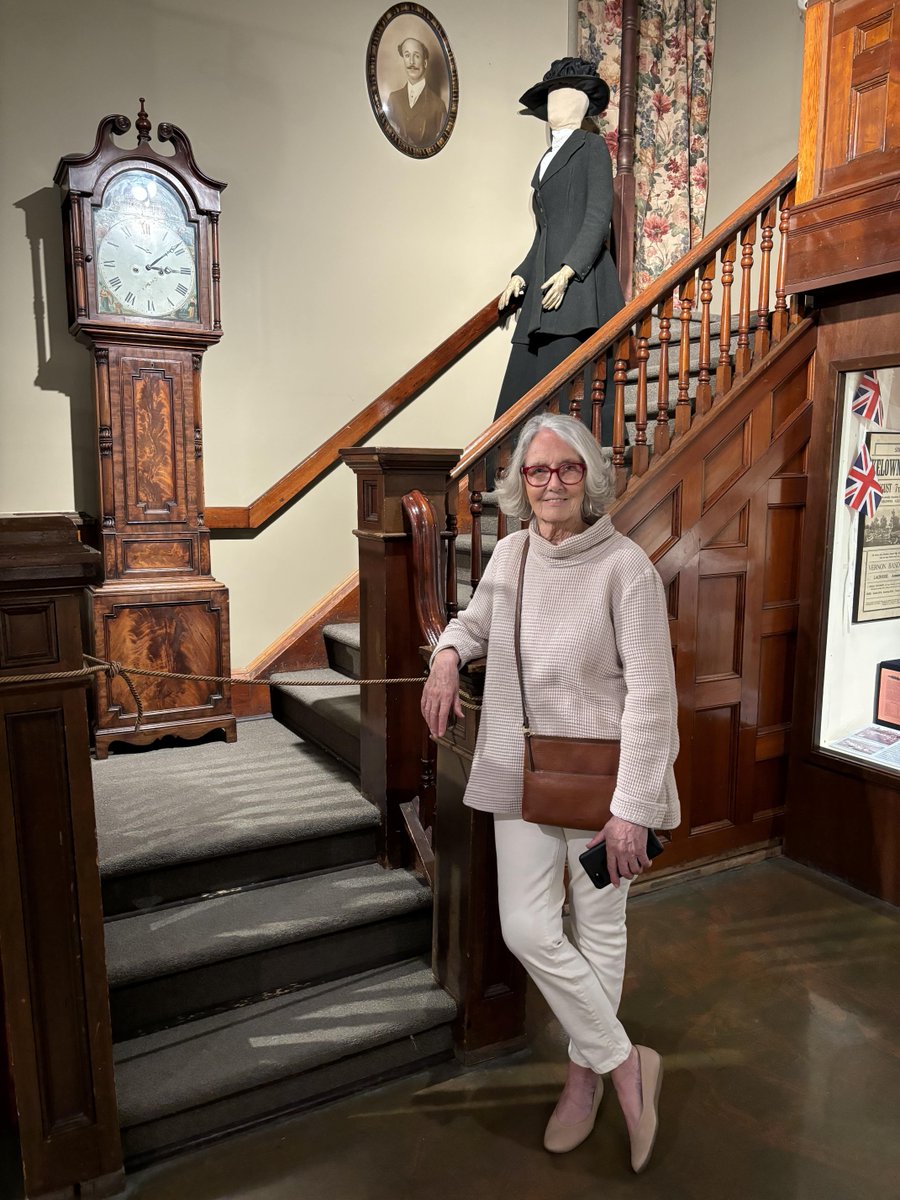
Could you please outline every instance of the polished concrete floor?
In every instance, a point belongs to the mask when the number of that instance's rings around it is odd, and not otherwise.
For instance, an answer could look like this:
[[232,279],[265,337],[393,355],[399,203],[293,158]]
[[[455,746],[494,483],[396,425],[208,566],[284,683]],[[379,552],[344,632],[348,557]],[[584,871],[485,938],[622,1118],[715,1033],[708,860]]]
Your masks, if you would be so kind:
[[657,1197],[661,1200],[897,1200],[900,1188],[900,912],[822,877],[778,859],[633,898],[629,911],[629,969],[621,1013],[632,1038],[656,1046],[665,1056],[660,1135],[650,1168],[637,1178],[629,1170],[624,1126],[610,1088],[593,1136],[569,1156],[552,1157],[541,1149],[542,1131],[564,1076],[565,1050],[562,1034],[537,995],[530,1002],[531,1049],[513,1059],[463,1072],[448,1069],[403,1080],[372,1093],[253,1131],[130,1176],[129,1200],[485,1200],[583,1200]]

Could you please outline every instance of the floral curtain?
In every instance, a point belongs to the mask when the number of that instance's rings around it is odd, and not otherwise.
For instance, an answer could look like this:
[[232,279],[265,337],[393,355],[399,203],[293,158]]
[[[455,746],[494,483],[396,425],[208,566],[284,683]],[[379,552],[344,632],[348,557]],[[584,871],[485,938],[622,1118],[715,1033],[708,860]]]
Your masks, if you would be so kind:
[[[636,135],[636,246],[634,280],[635,295],[681,256],[703,235],[708,185],[709,94],[711,89],[716,0],[641,0],[640,17]],[[621,54],[622,0],[578,0],[578,54],[598,63],[598,71],[612,89],[609,110],[598,122],[616,163]]]

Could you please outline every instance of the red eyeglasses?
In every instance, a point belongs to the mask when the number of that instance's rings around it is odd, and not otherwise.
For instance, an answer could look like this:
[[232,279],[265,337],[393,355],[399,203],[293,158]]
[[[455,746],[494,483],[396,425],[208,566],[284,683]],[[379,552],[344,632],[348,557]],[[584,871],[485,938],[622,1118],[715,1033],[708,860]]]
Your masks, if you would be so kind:
[[586,464],[582,462],[564,462],[557,469],[541,464],[521,467],[521,473],[529,484],[533,486],[543,486],[549,483],[553,475],[557,475],[561,483],[565,485],[571,485],[579,483],[584,478],[586,471]]

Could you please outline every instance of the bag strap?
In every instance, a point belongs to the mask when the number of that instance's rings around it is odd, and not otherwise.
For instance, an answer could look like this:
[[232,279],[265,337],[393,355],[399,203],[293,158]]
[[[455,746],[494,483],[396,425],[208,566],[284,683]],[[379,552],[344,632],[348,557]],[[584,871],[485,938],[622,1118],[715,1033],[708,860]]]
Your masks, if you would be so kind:
[[528,718],[525,703],[525,699],[520,641],[520,634],[522,603],[525,571],[530,542],[530,532],[525,539],[519,570],[515,610],[514,641],[515,656],[522,706],[523,728],[527,739],[530,731]]

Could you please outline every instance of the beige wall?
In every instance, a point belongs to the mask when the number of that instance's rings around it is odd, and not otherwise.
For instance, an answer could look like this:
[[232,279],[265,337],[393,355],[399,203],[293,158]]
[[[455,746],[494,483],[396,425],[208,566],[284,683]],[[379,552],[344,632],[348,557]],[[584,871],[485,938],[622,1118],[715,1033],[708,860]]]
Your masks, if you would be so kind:
[[[408,160],[386,141],[370,112],[364,76],[365,47],[386,0],[353,0],[340,6],[299,0],[152,0],[143,4],[94,0],[14,0],[4,6],[0,36],[0,138],[6,167],[0,179],[0,236],[5,253],[0,316],[5,362],[0,403],[0,511],[93,509],[93,437],[87,353],[66,331],[58,200],[50,182],[59,155],[89,150],[98,118],[110,112],[136,113],[138,95],[146,95],[151,121],[173,120],[190,134],[202,169],[230,183],[223,199],[222,247],[225,338],[205,356],[204,388],[207,504],[247,504],[496,293],[531,238],[528,180],[546,140],[542,124],[517,115],[516,98],[567,48],[569,0],[444,0],[431,6],[444,25],[458,61],[461,89],[459,120],[447,147],[429,162]],[[722,216],[790,158],[795,142],[802,24],[789,0],[718,0],[719,28],[713,97],[710,212]],[[254,540],[213,542],[213,572],[232,589],[233,662],[245,664],[355,568],[354,491],[350,472],[341,468]],[[379,443],[462,447],[491,417],[508,350],[509,332],[497,332],[377,436]]]
[[[207,504],[246,504],[497,293],[531,240],[528,180],[546,139],[543,124],[517,115],[516,99],[567,46],[567,0],[445,0],[433,6],[456,53],[461,89],[458,125],[445,149],[430,161],[413,161],[392,148],[374,120],[365,89],[365,51],[372,28],[387,6],[384,0],[358,0],[340,5],[284,0],[159,0],[143,4],[89,0],[21,0],[5,7],[0,54],[0,131],[4,156],[0,230],[5,257],[0,319],[6,359],[0,409],[0,511],[92,507],[92,438],[87,354],[66,331],[58,202],[50,182],[60,154],[90,150],[97,121],[108,112],[136,113],[138,95],[145,95],[151,121],[172,120],[189,132],[202,169],[228,182],[221,218],[225,339],[206,356],[204,378]],[[233,661],[245,663],[355,567],[353,476],[344,467],[254,541],[213,543],[213,569],[232,590]],[[485,426],[492,414],[510,335],[498,332],[467,363],[378,436],[383,443],[461,446]],[[47,286],[47,314],[35,316],[35,293]]]
[[771,178],[797,153],[804,19],[794,0],[716,0],[716,38],[711,101],[709,162],[710,182],[705,230],[711,231],[761,185]]

